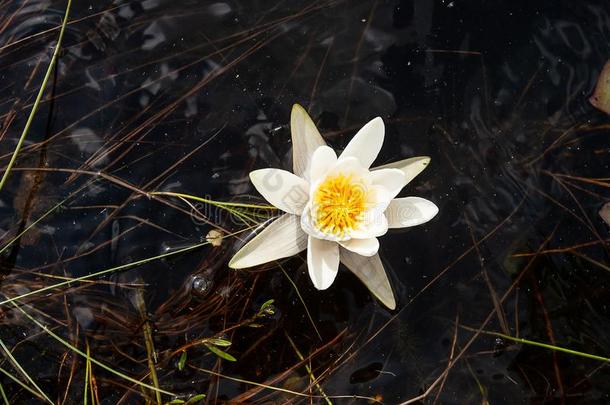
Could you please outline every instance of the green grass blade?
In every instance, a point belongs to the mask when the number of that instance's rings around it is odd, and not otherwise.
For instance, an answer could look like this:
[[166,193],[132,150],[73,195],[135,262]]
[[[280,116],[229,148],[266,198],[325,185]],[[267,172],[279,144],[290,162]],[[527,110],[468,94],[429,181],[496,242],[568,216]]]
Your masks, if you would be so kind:
[[[9,303],[13,303],[27,297],[34,295],[57,288],[69,285],[73,283],[89,279],[130,268],[156,260],[168,257],[196,249],[209,244],[210,244],[209,240],[201,243],[174,251],[155,256],[107,269],[83,276],[75,278],[25,293],[18,296],[6,299],[0,302],[0,306]],[[252,229],[254,227],[249,227],[239,231],[223,236],[224,239]]]
[[519,338],[504,334],[495,332],[484,332],[484,333],[496,336],[519,343],[524,344],[540,347],[573,355],[591,359],[610,363],[610,358],[600,356],[578,351],[557,346],[539,342],[533,341],[527,339]]
[[59,52],[60,49],[69,15],[72,0],[68,0],[58,39],[50,62],[37,95],[31,111],[29,115],[24,128],[9,162],[9,163],[0,181],[0,189],[1,191],[15,162],[18,154],[25,139],[35,116],[51,73],[56,63]]
[[[90,362],[89,358],[88,358],[86,362],[85,379],[84,387],[83,404],[86,405],[88,404],[88,390],[90,371],[91,362]],[[88,357],[90,357],[90,347],[88,343],[88,341],[86,341],[86,353]]]
[[[605,357],[587,353],[574,350],[562,347],[549,344],[516,337],[497,332],[482,330],[481,333],[492,336],[495,336],[518,343],[523,344],[539,347],[564,353],[600,361],[610,363],[610,358]],[[477,331],[477,329],[461,325],[462,328],[472,332]]]
[[26,227],[23,231],[18,234],[13,238],[4,246],[0,250],[0,254],[1,254],[16,241],[18,240],[33,227],[36,225],[46,217],[68,201],[74,195],[70,195],[70,196],[58,203],[52,207],[40,217]]
[[0,339],[0,345],[9,359],[13,365],[26,379],[39,393],[39,395],[43,397],[48,403],[53,404],[53,403],[50,399],[38,385],[34,381],[29,375],[21,366],[17,360],[14,357],[8,348],[4,343],[2,339]]
[[2,368],[0,368],[0,373],[2,373],[13,381],[21,386],[36,397],[43,399],[45,399],[40,396],[40,393],[34,390],[26,384],[21,381],[14,376],[10,373]]
[[115,375],[141,387],[171,396],[175,396],[175,394],[142,382],[118,371],[107,365],[89,356],[84,352],[74,346],[53,332],[46,326],[38,321],[20,306],[13,302],[12,303],[13,306],[20,311],[31,321],[44,331],[47,334],[55,340],[92,363]]
[[7,397],[2,384],[0,382],[0,394],[2,398],[5,405],[10,405],[10,403]]
[[171,252],[143,259],[133,262],[107,269],[83,276],[75,278],[25,293],[18,296],[0,301],[0,306],[9,303],[13,303],[24,298],[47,291],[72,284],[80,281],[89,279],[130,268],[156,260],[193,250],[208,244],[210,243],[208,241]]

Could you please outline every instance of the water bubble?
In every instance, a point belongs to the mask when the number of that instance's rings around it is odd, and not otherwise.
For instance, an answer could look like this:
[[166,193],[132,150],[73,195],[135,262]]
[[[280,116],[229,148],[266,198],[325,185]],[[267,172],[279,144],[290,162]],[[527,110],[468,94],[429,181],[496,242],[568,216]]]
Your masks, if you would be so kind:
[[199,275],[193,277],[192,284],[192,289],[193,293],[197,294],[202,296],[208,294],[212,286],[212,281],[208,278],[204,276]]

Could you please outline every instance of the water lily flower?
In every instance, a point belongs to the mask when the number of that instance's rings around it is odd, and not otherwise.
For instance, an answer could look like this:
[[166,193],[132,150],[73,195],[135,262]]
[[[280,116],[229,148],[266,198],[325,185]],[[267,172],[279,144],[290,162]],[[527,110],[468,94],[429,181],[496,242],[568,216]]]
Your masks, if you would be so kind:
[[256,170],[250,173],[251,182],[265,199],[284,213],[272,222],[237,252],[230,261],[229,266],[235,269],[246,268],[294,255],[306,249],[308,272],[314,286],[321,291],[330,287],[338,272],[340,262],[353,272],[386,307],[395,310],[396,304],[393,292],[378,253],[380,237],[390,229],[408,227],[425,223],[437,215],[438,209],[434,203],[419,197],[395,198],[402,189],[429,164],[430,157],[416,157],[370,169],[381,148],[384,138],[384,123],[380,117],[373,119],[358,131],[339,156],[326,143],[306,111],[299,105],[294,104],[291,115],[291,126],[293,162],[293,173],[275,168]]

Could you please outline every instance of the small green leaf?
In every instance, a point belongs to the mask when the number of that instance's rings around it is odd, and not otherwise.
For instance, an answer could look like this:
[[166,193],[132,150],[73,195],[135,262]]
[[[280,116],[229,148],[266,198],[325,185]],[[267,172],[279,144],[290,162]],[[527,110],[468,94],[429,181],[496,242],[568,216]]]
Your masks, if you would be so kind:
[[184,370],[185,365],[187,358],[187,351],[185,350],[183,350],[178,363],[178,370],[180,371]]
[[213,345],[221,347],[228,347],[233,343],[230,341],[225,339],[219,338],[209,338],[211,339],[206,339],[206,342]]
[[179,399],[175,399],[167,403],[167,405],[174,405],[183,404],[186,402],[183,400]]
[[209,344],[205,344],[208,349],[213,353],[222,358],[226,360],[234,362],[238,360],[237,359],[231,355],[221,350],[214,346]]
[[189,399],[186,403],[187,404],[185,405],[197,403],[195,402],[202,400],[207,396],[204,394],[197,394]]
[[274,303],[274,299],[270,299],[266,301],[261,305],[261,306],[259,311],[261,312],[265,310],[268,307]]
[[254,323],[250,323],[248,326],[252,328],[260,328],[264,326],[262,324]]

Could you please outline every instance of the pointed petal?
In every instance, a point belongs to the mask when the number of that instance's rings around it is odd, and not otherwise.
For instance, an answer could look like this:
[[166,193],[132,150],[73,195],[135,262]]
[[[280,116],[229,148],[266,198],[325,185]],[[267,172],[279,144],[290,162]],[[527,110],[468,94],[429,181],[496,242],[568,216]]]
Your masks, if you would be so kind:
[[378,254],[376,254],[371,257],[365,257],[341,247],[340,254],[341,262],[361,280],[375,297],[380,300],[382,304],[392,310],[396,308],[395,298],[387,276],[382,263]]
[[383,121],[379,116],[370,121],[360,129],[348,144],[344,151],[340,156],[340,160],[347,157],[354,157],[358,159],[363,167],[369,168],[378,155],[383,143],[384,137],[384,125]]
[[374,185],[380,185],[384,187],[388,192],[389,198],[392,199],[403,189],[406,184],[406,178],[404,174],[401,170],[397,169],[382,169],[378,170],[371,171],[371,175],[372,181]]
[[337,156],[334,150],[327,146],[320,146],[314,151],[311,162],[310,175],[310,181],[313,183],[318,180],[325,176],[332,167],[335,166],[337,160]]
[[339,247],[337,243],[319,239],[309,236],[308,241],[308,249],[307,258],[309,275],[315,287],[319,290],[324,290],[331,286],[337,274],[339,265]]
[[374,238],[362,239],[351,239],[346,241],[340,242],[340,245],[346,249],[357,254],[368,257],[375,255],[378,251],[379,247],[379,242],[377,238],[373,237]]
[[293,171],[296,175],[307,179],[309,176],[309,167],[312,156],[315,150],[320,146],[325,146],[326,144],[310,117],[304,108],[298,104],[294,104],[291,113],[291,131],[293,151]]
[[240,249],[232,258],[229,263],[229,267],[235,269],[247,268],[282,258],[289,257],[298,253],[306,249],[307,245],[307,235],[302,231],[298,217],[291,214],[285,214],[274,221]]
[[434,203],[423,198],[417,197],[407,197],[405,198],[399,198],[391,201],[385,213],[388,220],[388,224],[389,228],[401,228],[419,225],[429,221],[438,213],[439,209]]
[[276,207],[288,213],[295,214],[300,214],[308,200],[309,190],[309,185],[307,181],[287,171],[279,169],[268,168],[264,169],[256,170],[250,173],[250,178],[254,186],[267,201]]
[[402,170],[406,176],[406,180],[407,184],[410,182],[427,167],[430,161],[430,157],[426,156],[421,156],[419,157],[414,157],[394,162],[371,169],[373,170],[377,170],[389,168],[396,168]]

